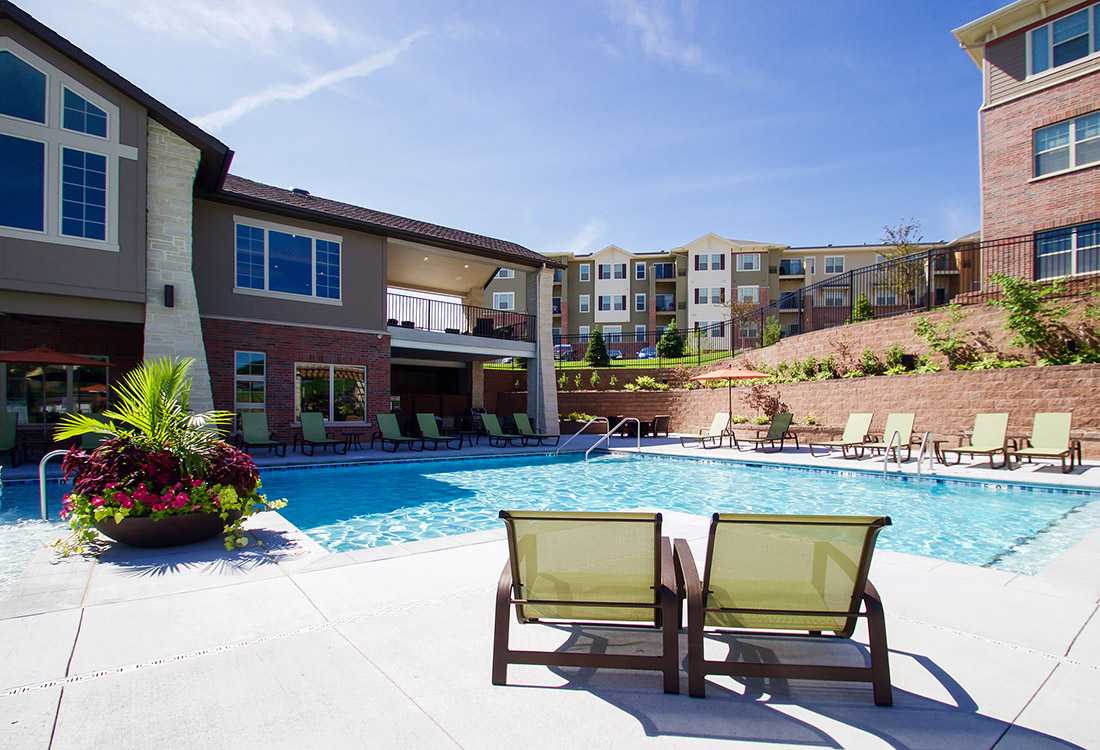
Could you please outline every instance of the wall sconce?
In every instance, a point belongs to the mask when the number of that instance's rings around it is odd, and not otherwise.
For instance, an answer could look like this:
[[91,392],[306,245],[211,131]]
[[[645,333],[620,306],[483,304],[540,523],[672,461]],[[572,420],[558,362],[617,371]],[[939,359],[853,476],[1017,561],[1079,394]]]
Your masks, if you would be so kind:
[[174,307],[174,285],[166,284],[164,287],[164,306],[169,308]]

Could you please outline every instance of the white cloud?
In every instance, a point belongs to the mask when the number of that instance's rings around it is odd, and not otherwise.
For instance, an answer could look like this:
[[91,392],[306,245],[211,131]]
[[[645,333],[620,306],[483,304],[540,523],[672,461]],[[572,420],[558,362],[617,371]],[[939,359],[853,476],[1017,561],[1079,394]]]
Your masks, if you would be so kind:
[[275,101],[296,101],[307,97],[324,88],[330,87],[350,79],[365,76],[395,64],[398,58],[417,39],[428,33],[421,31],[407,36],[394,46],[343,68],[325,73],[301,83],[277,85],[259,93],[247,95],[238,99],[226,108],[190,119],[203,130],[216,131],[234,122],[254,110]]
[[295,38],[319,39],[332,44],[344,35],[340,27],[303,1],[277,0],[132,0],[95,0],[100,6],[109,8],[128,18],[144,31],[193,41],[197,40],[220,46],[246,46],[265,53],[276,53],[280,41]]
[[607,223],[601,219],[593,218],[588,221],[573,237],[550,249],[551,252],[556,252],[577,254],[591,251],[599,240],[606,235],[608,228]]
[[636,37],[646,55],[654,59],[675,63],[691,69],[707,72],[720,72],[720,67],[707,60],[701,47],[678,38],[677,25],[692,26],[695,20],[695,3],[683,3],[678,17],[670,13],[662,0],[607,0],[607,11],[609,19],[623,26],[630,35]]

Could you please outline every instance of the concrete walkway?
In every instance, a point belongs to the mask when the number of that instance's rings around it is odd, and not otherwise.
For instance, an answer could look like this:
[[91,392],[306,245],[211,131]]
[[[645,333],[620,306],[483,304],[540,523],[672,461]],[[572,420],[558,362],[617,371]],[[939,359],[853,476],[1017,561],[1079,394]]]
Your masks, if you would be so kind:
[[[906,748],[1100,748],[1100,726],[1091,712],[1100,688],[1100,529],[1033,577],[879,550],[871,574],[886,606],[895,702],[892,708],[875,708],[868,685],[710,678],[706,700],[687,698],[685,673],[680,696],[663,694],[658,674],[512,666],[507,688],[489,684],[493,589],[507,555],[502,530],[329,555],[274,512],[251,519],[249,532],[264,545],[226,554],[219,540],[164,551],[111,546],[98,560],[57,560],[43,550],[0,604],[0,748],[417,747],[617,747],[660,746]],[[658,638],[604,628],[559,628],[531,625],[513,628],[514,646],[650,650]],[[688,539],[701,560],[708,519],[665,512],[665,533]],[[711,643],[719,655],[732,646],[755,647],[764,658],[789,658],[802,644],[731,640]],[[980,478],[1044,481],[1056,472],[1040,467],[1025,471],[955,470]],[[704,454],[673,441],[645,441],[653,452]],[[1091,466],[1072,478],[1083,487],[1096,488],[1100,467]],[[862,660],[862,648],[835,643],[833,658]],[[803,452],[785,452],[766,459],[809,463]],[[839,459],[813,459],[813,465],[855,466]],[[725,449],[705,452],[707,459],[730,454]]]

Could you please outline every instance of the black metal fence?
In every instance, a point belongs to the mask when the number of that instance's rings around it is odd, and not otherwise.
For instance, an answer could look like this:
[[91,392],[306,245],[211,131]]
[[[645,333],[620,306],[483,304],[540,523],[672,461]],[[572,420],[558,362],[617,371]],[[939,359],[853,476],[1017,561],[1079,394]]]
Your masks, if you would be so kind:
[[535,316],[520,312],[478,307],[438,300],[392,293],[387,293],[387,325],[442,333],[463,334],[519,341],[535,340]]

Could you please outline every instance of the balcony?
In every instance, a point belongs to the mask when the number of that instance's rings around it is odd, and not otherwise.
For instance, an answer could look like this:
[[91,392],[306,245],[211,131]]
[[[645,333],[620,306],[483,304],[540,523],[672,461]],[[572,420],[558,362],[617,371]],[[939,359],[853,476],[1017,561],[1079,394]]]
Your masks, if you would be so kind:
[[523,312],[500,310],[392,293],[387,294],[387,328],[391,338],[391,356],[442,360],[483,361],[505,357],[532,357],[535,353],[536,317]]
[[673,295],[657,295],[654,300],[655,308],[656,312],[663,313],[676,312],[676,307],[675,300]]
[[785,259],[780,261],[778,273],[780,277],[805,277],[805,268],[803,260]]

